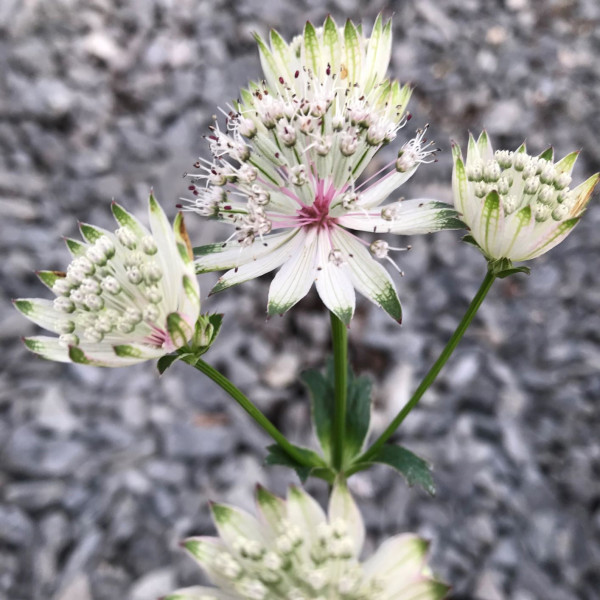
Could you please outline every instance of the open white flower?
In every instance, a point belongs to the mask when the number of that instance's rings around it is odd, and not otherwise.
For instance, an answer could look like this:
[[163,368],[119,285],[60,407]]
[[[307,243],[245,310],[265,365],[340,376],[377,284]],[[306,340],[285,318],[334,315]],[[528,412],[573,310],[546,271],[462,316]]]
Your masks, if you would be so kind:
[[487,134],[483,132],[477,141],[470,135],[466,163],[458,146],[453,146],[454,163],[453,176],[454,202],[464,221],[470,228],[470,235],[490,261],[505,258],[515,261],[524,261],[540,256],[564,240],[579,220],[599,179],[600,174],[596,174],[571,190],[571,174],[579,152],[573,152],[554,164],[551,148],[537,157],[527,154],[524,142],[516,151],[499,150],[494,152]]
[[16,308],[32,321],[59,336],[35,336],[23,340],[29,349],[47,359],[111,367],[124,366],[159,357],[183,346],[192,335],[200,307],[198,283],[194,272],[193,257],[181,214],[177,215],[172,229],[160,205],[151,194],[149,201],[150,232],[133,216],[114,202],[111,209],[120,227],[113,233],[85,223],[79,226],[85,243],[67,238],[66,242],[73,259],[66,272],[40,271],[38,276],[56,295],[55,301],[43,299],[19,299],[14,301]]
[[270,46],[257,36],[265,80],[241,91],[241,100],[228,115],[224,131],[216,123],[209,138],[213,162],[198,160],[190,189],[196,197],[188,202],[188,209],[235,226],[236,231],[226,242],[195,248],[198,272],[228,269],[212,293],[280,268],[270,287],[268,315],[283,313],[306,295],[314,282],[324,304],[347,324],[355,308],[355,289],[385,309],[394,319],[401,320],[401,308],[391,276],[373,257],[388,259],[389,243],[380,239],[369,245],[349,230],[410,235],[463,226],[453,209],[444,203],[419,199],[381,204],[425,162],[430,162],[433,153],[422,132],[401,147],[397,158],[367,179],[358,180],[379,148],[395,139],[398,131],[407,122],[406,109],[411,93],[410,88],[385,78],[391,50],[391,25],[378,17],[369,39],[350,20],[340,29],[329,16],[321,29],[307,23],[303,34],[287,44],[276,31],[271,31]]
[[212,505],[212,514],[220,537],[198,537],[185,540],[184,546],[198,562],[218,588],[196,587],[179,590],[167,596],[165,600],[436,600],[446,597],[448,586],[429,577],[425,561],[429,544],[411,533],[393,537],[384,542],[371,558],[361,563],[359,559],[365,535],[362,518],[345,484],[337,482],[332,492],[327,516],[316,501],[300,488],[291,487],[286,502],[259,487],[257,497],[260,519],[228,505]]

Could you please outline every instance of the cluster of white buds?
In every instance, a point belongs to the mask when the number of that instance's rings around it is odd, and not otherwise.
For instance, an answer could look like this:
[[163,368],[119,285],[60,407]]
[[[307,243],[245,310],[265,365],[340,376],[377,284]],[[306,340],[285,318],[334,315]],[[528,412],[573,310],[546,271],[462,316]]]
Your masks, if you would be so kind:
[[65,272],[43,271],[39,273],[41,280],[57,295],[53,301],[41,299],[15,299],[15,306],[27,317],[41,326],[58,334],[58,338],[42,336],[27,338],[25,342],[28,348],[52,360],[81,362],[104,366],[122,366],[161,356],[183,345],[191,336],[199,311],[199,291],[193,268],[192,255],[181,216],[177,216],[173,230],[156,200],[151,195],[149,205],[152,234],[119,204],[113,203],[113,213],[119,225],[114,233],[86,224],[81,224],[80,229],[85,242],[67,239],[67,245],[74,258]]
[[551,160],[527,155],[523,149],[516,152],[496,151],[493,158],[486,161],[477,161],[470,165],[467,171],[467,178],[474,186],[475,195],[479,198],[485,198],[491,191],[496,191],[499,195],[505,214],[510,214],[525,206],[530,206],[534,217],[539,223],[551,218],[558,222],[567,218],[578,199],[568,187],[571,182],[571,175],[556,167]]
[[325,305],[347,323],[355,307],[355,289],[385,309],[396,321],[401,319],[400,304],[390,276],[351,230],[402,234],[425,233],[462,226],[450,206],[426,201],[408,201],[400,212],[394,202],[382,210],[398,215],[387,221],[380,207],[396,189],[413,175],[420,164],[431,162],[434,151],[424,138],[425,129],[402,146],[398,158],[364,181],[359,178],[381,147],[393,141],[410,116],[406,112],[412,89],[385,78],[391,52],[391,24],[378,17],[369,38],[349,20],[341,29],[329,16],[320,29],[307,22],[303,33],[288,44],[276,31],[271,31],[269,44],[257,35],[264,80],[249,84],[226,116],[225,131],[214,125],[209,139],[212,161],[198,160],[190,189],[195,197],[186,201],[186,209],[233,225],[237,231],[224,242],[197,249],[197,272],[228,269],[212,292],[216,292],[281,267],[270,289],[268,314],[282,314],[303,297],[314,283]]
[[298,488],[291,488],[286,502],[258,487],[257,500],[262,519],[258,520],[249,514],[229,506],[218,504],[212,506],[213,518],[219,533],[219,538],[189,538],[183,545],[199,563],[218,588],[194,587],[180,590],[168,596],[166,600],[323,600],[439,600],[445,597],[448,587],[427,576],[426,560],[427,543],[412,534],[399,535],[386,541],[372,557],[362,564],[358,559],[364,540],[364,527],[361,516],[345,484],[339,482],[334,486],[327,516],[314,499]]
[[476,142],[470,135],[466,163],[458,146],[453,146],[454,161],[453,184],[455,205],[471,232],[471,236],[489,259],[505,258],[517,261],[529,260],[546,252],[565,238],[576,224],[584,210],[599,177],[595,175],[573,189],[569,187],[572,180],[571,175],[578,153],[573,152],[554,164],[552,148],[538,156],[527,155],[525,143],[515,151],[502,150],[494,152],[487,135],[484,131]]

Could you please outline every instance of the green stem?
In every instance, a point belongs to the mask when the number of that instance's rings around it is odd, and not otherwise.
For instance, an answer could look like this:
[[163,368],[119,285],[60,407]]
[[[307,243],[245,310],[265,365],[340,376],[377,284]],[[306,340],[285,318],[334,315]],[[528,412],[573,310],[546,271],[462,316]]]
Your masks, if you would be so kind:
[[367,451],[355,461],[356,465],[367,462],[375,456],[386,442],[395,432],[407,416],[411,412],[434,381],[441,370],[454,351],[476,314],[497,276],[489,270],[457,328],[434,364],[424,378],[412,397],[396,416],[386,429]]
[[313,466],[284,436],[266,416],[226,377],[210,365],[202,360],[192,356],[188,356],[181,359],[206,375],[216,383],[236,401],[266,432],[288,455],[299,463],[306,466]]
[[332,339],[334,358],[335,389],[334,396],[334,415],[332,427],[332,460],[334,468],[339,472],[342,468],[344,456],[344,445],[346,425],[347,384],[348,366],[348,351],[347,330],[346,326],[334,313],[330,313],[331,319]]

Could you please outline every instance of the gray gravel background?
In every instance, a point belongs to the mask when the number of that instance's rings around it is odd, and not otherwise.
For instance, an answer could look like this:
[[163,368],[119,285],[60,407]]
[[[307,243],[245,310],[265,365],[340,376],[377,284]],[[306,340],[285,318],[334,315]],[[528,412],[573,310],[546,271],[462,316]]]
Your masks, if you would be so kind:
[[[275,27],[290,38],[308,18],[320,23],[326,14],[372,23],[379,9],[394,15],[393,77],[416,84],[410,129],[431,121],[432,134],[444,149],[437,164],[422,167],[404,193],[449,199],[449,137],[465,143],[466,131],[486,127],[498,143],[514,148],[525,136],[534,152],[554,143],[559,155],[581,147],[577,177],[589,177],[600,164],[600,8],[597,1],[473,0],[382,2],[296,0],[292,2],[169,0],[0,0],[0,248],[2,373],[0,377],[0,596],[14,600],[150,600],[178,586],[200,581],[200,572],[176,545],[187,534],[212,532],[205,504],[210,497],[248,506],[257,480],[282,494],[293,477],[281,468],[262,469],[266,437],[209,381],[178,364],[160,379],[150,364],[110,371],[44,362],[25,352],[18,338],[35,330],[14,312],[8,298],[46,294],[32,271],[67,264],[60,235],[75,235],[77,219],[108,225],[112,197],[140,212],[151,185],[170,214],[186,185],[181,175],[206,148],[201,138],[217,105],[225,106],[247,79],[260,73],[251,31]],[[434,570],[454,585],[454,600],[590,600],[600,598],[600,289],[598,285],[600,209],[595,198],[583,221],[567,242],[533,263],[533,273],[498,283],[447,368],[402,429],[399,440],[435,463],[438,496],[432,500],[381,468],[353,480],[373,542],[398,531],[415,530],[433,539]],[[484,260],[454,232],[410,239],[414,250],[401,256],[406,276],[399,284],[406,315],[403,327],[362,303],[350,331],[354,367],[375,377],[375,430],[379,430],[414,388],[451,333],[485,272]],[[321,364],[328,347],[328,319],[313,294],[282,319],[264,320],[268,278],[212,298],[203,306],[228,313],[223,333],[208,358],[239,385],[297,442],[310,443],[307,396],[294,379],[304,368]],[[187,220],[196,244],[216,238],[222,233],[194,216]],[[200,280],[206,294],[212,277]],[[324,488],[310,487],[323,498]]]

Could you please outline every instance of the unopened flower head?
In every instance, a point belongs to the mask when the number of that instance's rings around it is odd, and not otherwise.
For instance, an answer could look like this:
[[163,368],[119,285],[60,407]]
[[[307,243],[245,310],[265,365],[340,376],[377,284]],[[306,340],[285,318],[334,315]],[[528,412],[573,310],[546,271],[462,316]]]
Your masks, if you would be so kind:
[[286,502],[261,488],[256,492],[260,519],[233,507],[217,504],[212,507],[213,518],[219,533],[220,538],[202,537],[186,539],[184,546],[198,562],[218,589],[207,587],[194,587],[180,590],[168,596],[165,600],[412,600],[438,600],[446,596],[449,587],[429,577],[426,562],[428,543],[412,534],[399,535],[386,540],[371,558],[361,563],[359,559],[365,535],[362,518],[344,483],[337,483],[333,490],[327,516],[315,500],[299,488],[291,488]]
[[209,140],[213,161],[198,160],[190,189],[196,198],[188,201],[187,208],[235,226],[235,232],[226,242],[197,249],[197,267],[199,272],[227,269],[213,293],[279,268],[270,288],[268,314],[282,314],[307,294],[313,283],[326,306],[348,324],[355,306],[355,289],[383,307],[394,319],[401,320],[400,304],[390,275],[370,254],[368,244],[348,230],[357,230],[375,233],[415,234],[462,226],[449,205],[429,200],[399,201],[380,206],[400,185],[411,177],[421,163],[431,162],[433,151],[422,129],[415,138],[401,145],[397,157],[369,178],[358,179],[381,147],[393,141],[407,120],[406,109],[412,90],[385,77],[391,50],[391,24],[378,17],[369,39],[350,20],[340,29],[329,16],[321,29],[307,23],[303,34],[287,44],[278,33],[272,30],[269,44],[257,36],[265,80],[241,91],[241,99],[227,116],[225,129],[214,123]]
[[75,362],[100,366],[124,366],[159,357],[184,345],[192,335],[200,307],[198,283],[194,272],[193,255],[180,213],[171,227],[161,207],[151,194],[149,202],[151,233],[133,216],[114,202],[111,210],[119,226],[115,233],[87,224],[81,224],[80,229],[84,242],[67,239],[67,245],[73,259],[65,272],[41,271],[38,276],[56,295],[55,300],[37,299],[19,299],[14,301],[16,308],[32,321],[59,336],[37,336],[24,339],[28,348],[48,359],[64,362]]
[[454,202],[464,221],[470,227],[470,234],[489,260],[508,259],[514,261],[525,261],[543,254],[561,242],[578,222],[585,209],[600,175],[596,174],[577,186],[571,188],[571,175],[578,153],[573,152],[554,164],[551,149],[538,156],[527,155],[525,143],[514,151],[499,150],[494,152],[487,134],[483,132],[477,141],[470,135],[466,163],[458,146],[453,147],[454,161],[453,180]]

